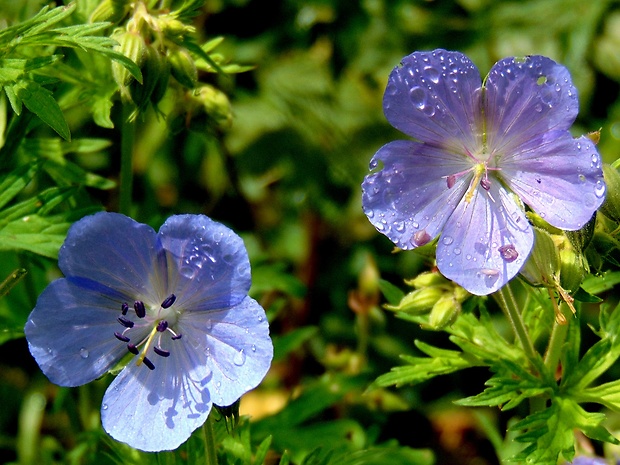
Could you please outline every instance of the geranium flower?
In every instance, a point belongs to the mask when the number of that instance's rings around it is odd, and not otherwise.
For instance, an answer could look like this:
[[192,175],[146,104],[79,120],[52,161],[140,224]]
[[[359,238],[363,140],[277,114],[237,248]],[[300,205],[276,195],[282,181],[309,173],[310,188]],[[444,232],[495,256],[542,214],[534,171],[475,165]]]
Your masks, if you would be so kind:
[[107,389],[102,402],[101,415],[103,427],[113,438],[145,451],[171,450],[183,443],[206,420],[213,403],[226,407],[258,385],[269,369],[273,353],[265,312],[258,303],[247,295],[250,285],[250,266],[244,243],[233,231],[203,215],[170,216],[157,233],[151,228],[120,214],[102,212],[82,219],[71,227],[59,254],[59,266],[65,277],[52,282],[42,293],[25,326],[30,351],[45,374],[53,383],[64,386],[79,386],[100,377],[127,355],[131,359]]
[[587,137],[573,138],[568,131],[578,112],[577,93],[566,68],[543,56],[504,59],[495,64],[483,83],[475,65],[462,53],[437,50],[430,52],[416,52],[406,57],[390,74],[383,102],[385,116],[394,127],[417,140],[391,142],[379,149],[370,163],[371,173],[363,182],[363,208],[372,224],[402,249],[413,249],[429,242],[442,233],[437,243],[436,258],[438,268],[447,277],[474,294],[483,295],[496,291],[518,273],[532,249],[534,236],[520,199],[553,226],[567,230],[581,229],[603,202],[606,188],[603,180],[600,157],[593,143]]

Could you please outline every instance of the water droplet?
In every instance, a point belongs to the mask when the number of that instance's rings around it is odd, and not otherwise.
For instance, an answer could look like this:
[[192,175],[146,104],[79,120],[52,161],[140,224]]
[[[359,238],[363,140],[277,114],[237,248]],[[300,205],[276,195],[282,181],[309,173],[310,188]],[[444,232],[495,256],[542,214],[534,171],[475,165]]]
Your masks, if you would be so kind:
[[89,357],[89,351],[86,349],[85,348],[81,348],[79,352],[81,358],[86,359]]
[[535,105],[534,110],[539,113],[542,112],[542,105],[539,103]]
[[442,239],[442,241],[444,245],[448,245],[452,244],[454,240],[453,239],[451,236],[444,236]]
[[257,348],[255,347],[257,346],[253,344],[251,347],[252,352],[256,352]]
[[596,181],[595,191],[595,195],[599,198],[603,197],[605,195],[606,189],[605,183],[601,180]]
[[415,222],[414,223],[413,221],[412,226],[417,229],[418,227],[419,229],[419,223]]
[[424,72],[425,70],[426,75],[433,83],[437,84],[439,81],[440,74],[438,70],[432,67],[428,66],[429,67],[425,67]]
[[233,363],[238,366],[242,366],[245,363],[246,359],[246,355],[243,349],[239,350],[233,359]]
[[582,174],[580,174],[579,173],[578,178],[579,183],[585,183],[586,181],[586,176]]
[[593,154],[591,157],[591,167],[594,168],[599,168],[600,166],[600,157],[597,155],[599,154]]
[[467,254],[466,257],[467,260],[471,260],[472,256],[471,254]]
[[426,103],[426,92],[420,87],[413,87],[410,92],[410,98],[413,104],[417,106],[419,109],[423,109]]
[[458,248],[454,248],[453,253],[456,255],[460,255],[461,253],[461,249],[457,247]]
[[108,405],[104,403],[103,405],[102,403],[102,410],[106,410],[108,409]]

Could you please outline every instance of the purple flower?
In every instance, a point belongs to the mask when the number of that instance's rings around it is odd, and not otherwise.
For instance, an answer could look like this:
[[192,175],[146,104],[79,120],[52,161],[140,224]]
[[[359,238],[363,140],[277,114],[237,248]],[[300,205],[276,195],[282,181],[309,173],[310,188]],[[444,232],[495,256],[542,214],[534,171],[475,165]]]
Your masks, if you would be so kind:
[[59,266],[66,277],[52,282],[42,293],[25,326],[30,351],[43,371],[52,382],[64,386],[82,385],[102,376],[129,353],[131,360],[109,386],[104,396],[101,411],[103,428],[114,438],[144,451],[174,450],[205,422],[213,403],[224,406],[234,403],[239,397],[259,384],[270,367],[273,351],[265,312],[256,301],[247,296],[251,281],[249,260],[242,239],[228,228],[202,215],[182,215],[169,217],[158,232],[123,215],[103,212],[82,219],[72,226],[59,253]]
[[441,233],[436,250],[437,266],[444,275],[474,294],[483,295],[496,291],[518,273],[532,249],[534,236],[520,199],[553,226],[567,230],[581,229],[603,202],[606,188],[603,180],[600,157],[593,143],[586,136],[574,139],[568,131],[578,112],[577,94],[566,68],[543,56],[504,59],[495,64],[482,84],[478,69],[462,53],[436,50],[432,52],[416,52],[406,57],[390,74],[383,102],[385,115],[392,125],[415,139],[390,142],[378,150],[370,164],[371,172],[363,182],[363,208],[372,224],[402,249],[412,249],[428,243]]

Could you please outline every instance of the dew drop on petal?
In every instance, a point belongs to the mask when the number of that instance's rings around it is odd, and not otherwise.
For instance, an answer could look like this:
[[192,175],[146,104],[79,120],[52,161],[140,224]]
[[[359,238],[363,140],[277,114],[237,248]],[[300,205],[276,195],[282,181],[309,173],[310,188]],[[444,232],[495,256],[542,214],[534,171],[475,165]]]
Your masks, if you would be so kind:
[[86,349],[85,348],[81,348],[79,352],[81,358],[86,359],[89,357],[89,351]]
[[596,181],[595,191],[595,195],[599,198],[603,197],[605,195],[606,189],[605,183],[601,180]]
[[104,403],[103,405],[102,403],[102,410],[106,410],[108,409],[108,405]]
[[257,348],[255,347],[257,346],[253,344],[251,347],[252,352],[256,352]]
[[453,239],[451,236],[444,236],[442,239],[442,241],[444,245],[448,245],[452,244],[454,240]]
[[456,255],[460,255],[461,253],[461,249],[457,247],[458,248],[454,248],[453,253]]
[[586,182],[586,176],[582,174],[580,174],[579,173],[578,178],[579,183],[583,183],[582,184]]
[[426,92],[420,87],[413,87],[410,92],[410,98],[413,104],[420,109],[423,109],[426,103]]
[[238,366],[242,366],[245,363],[246,359],[246,355],[243,349],[240,349],[235,355],[233,359],[233,363]]
[[434,68],[429,66],[424,69],[426,75],[433,83],[437,84],[439,81],[440,74],[438,70]]

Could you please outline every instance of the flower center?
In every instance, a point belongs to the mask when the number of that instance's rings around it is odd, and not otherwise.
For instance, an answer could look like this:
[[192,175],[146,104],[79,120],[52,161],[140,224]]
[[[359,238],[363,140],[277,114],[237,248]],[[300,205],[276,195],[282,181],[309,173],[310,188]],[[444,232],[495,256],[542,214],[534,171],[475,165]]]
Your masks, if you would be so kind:
[[[125,329],[121,332],[115,332],[114,335],[118,340],[127,344],[127,350],[135,355],[139,355],[136,365],[143,364],[152,370],[156,367],[151,360],[145,356],[152,345],[154,353],[162,357],[166,357],[170,356],[170,352],[161,347],[161,342],[163,333],[167,332],[171,334],[171,339],[176,340],[181,339],[182,335],[175,332],[170,326],[176,324],[177,318],[177,313],[171,308],[176,300],[176,296],[172,294],[163,301],[158,309],[153,309],[147,313],[147,309],[142,301],[135,301],[133,307],[137,320],[128,319],[129,310],[129,306],[126,302],[121,305],[121,311],[122,315],[118,317],[118,321]],[[136,344],[131,341],[130,333],[134,329],[144,328],[152,325],[152,327],[148,335]]]

